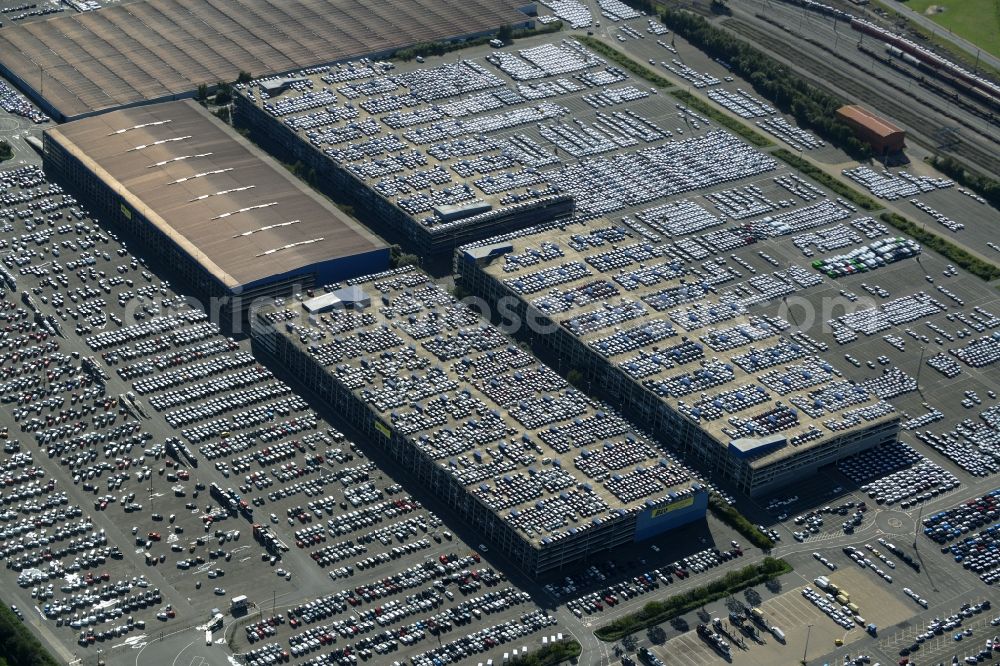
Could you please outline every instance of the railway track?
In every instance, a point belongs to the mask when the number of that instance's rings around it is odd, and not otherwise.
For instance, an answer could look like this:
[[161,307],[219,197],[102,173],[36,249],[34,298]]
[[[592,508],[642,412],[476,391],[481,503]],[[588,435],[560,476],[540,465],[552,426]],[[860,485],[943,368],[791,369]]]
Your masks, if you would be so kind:
[[[805,49],[798,49],[772,34],[753,26],[738,18],[729,18],[722,22],[725,27],[759,45],[767,44],[766,50],[779,56],[798,71],[808,77],[815,85],[836,95],[838,91],[830,88],[825,82],[864,101],[883,113],[898,120],[924,139],[926,145],[936,145],[934,134],[940,124],[929,121],[925,116],[875,89],[812,56]],[[996,155],[999,151],[991,151],[969,141],[963,141],[954,149],[941,149],[942,151],[971,162],[988,173],[1000,173],[1000,159]],[[922,104],[947,117],[962,126],[980,135],[979,130],[922,99]],[[839,59],[851,67],[848,71],[857,71],[859,67],[848,59]]]

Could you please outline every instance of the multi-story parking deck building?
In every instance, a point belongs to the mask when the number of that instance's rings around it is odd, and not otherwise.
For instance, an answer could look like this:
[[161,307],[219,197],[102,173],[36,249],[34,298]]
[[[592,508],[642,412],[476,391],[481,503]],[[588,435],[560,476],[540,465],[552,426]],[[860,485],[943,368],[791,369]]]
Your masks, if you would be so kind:
[[682,247],[708,255],[706,247],[736,248],[753,240],[750,227],[717,231],[673,244],[652,244],[641,239],[642,223],[619,224],[599,219],[588,223],[524,232],[462,248],[454,261],[462,285],[508,318],[521,321],[520,332],[563,371],[575,370],[586,384],[655,436],[676,446],[697,469],[714,473],[749,495],[761,495],[808,476],[825,464],[897,438],[900,420],[893,407],[863,386],[848,381],[821,354],[822,346],[761,305],[817,284],[823,279],[817,272],[796,265],[739,283],[742,268],[719,257],[697,265]]
[[341,288],[304,302],[280,303],[257,312],[253,333],[256,349],[286,368],[316,397],[380,445],[421,483],[530,576],[537,576],[602,551],[658,534],[704,517],[708,491],[689,469],[609,407],[584,395],[418,271],[407,268],[353,280]]
[[[389,63],[369,62],[320,69],[304,76],[264,81],[237,90],[234,115],[236,124],[249,129],[255,141],[290,163],[300,163],[317,185],[336,199],[350,204],[370,227],[425,259],[449,261],[454,247],[489,236],[571,216],[574,210],[574,197],[547,186],[529,187],[544,180],[537,175],[522,179],[523,195],[499,184],[495,188],[475,177],[515,163],[505,158],[490,165],[470,165],[471,154],[428,146],[420,134],[434,131],[405,128],[443,117],[433,96],[442,92],[428,82],[437,77],[465,82],[446,92],[452,93],[502,85],[501,79],[471,60],[413,72],[407,77],[390,76]],[[406,79],[411,87],[405,104],[375,96],[365,99],[362,90],[404,90],[396,81]],[[485,140],[483,150],[496,150],[495,141]],[[422,107],[402,113],[393,109]],[[468,151],[477,149],[470,140]],[[426,98],[420,100],[421,86]]]

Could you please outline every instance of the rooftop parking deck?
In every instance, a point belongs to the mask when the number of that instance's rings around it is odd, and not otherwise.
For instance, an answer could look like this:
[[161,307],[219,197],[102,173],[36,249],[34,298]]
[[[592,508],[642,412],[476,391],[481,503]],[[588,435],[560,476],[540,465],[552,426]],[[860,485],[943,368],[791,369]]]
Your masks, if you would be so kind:
[[638,432],[614,411],[570,386],[564,379],[516,345],[418,270],[404,270],[351,281],[371,298],[372,307],[358,310],[339,308],[312,316],[298,303],[265,310],[258,316],[298,347],[368,406],[381,422],[413,443],[422,453],[444,468],[483,504],[536,543],[569,530],[581,529],[596,519],[614,518],[619,512],[641,510],[674,494],[684,494],[699,481],[695,475],[653,440]]
[[[0,238],[7,249],[2,256],[0,317],[8,329],[0,346],[0,485],[0,588],[5,602],[33,613],[26,619],[64,664],[80,657],[82,664],[135,662],[144,633],[164,631],[155,660],[174,658],[216,612],[241,614],[231,599],[244,595],[256,606],[245,623],[210,626],[219,645],[204,646],[205,664],[227,664],[226,639],[247,663],[265,663],[276,646],[297,658],[314,650],[308,643],[324,625],[339,639],[330,659],[347,666],[346,652],[371,662],[375,653],[408,660],[428,650],[451,621],[466,634],[494,636],[477,650],[499,660],[500,626],[522,627],[517,649],[539,645],[537,630],[554,622],[491,566],[482,534],[465,541],[465,526],[442,521],[437,499],[426,493],[427,505],[397,482],[400,471],[353,442],[307,403],[253,357],[248,341],[224,337],[205,315],[91,218],[79,202],[34,166],[0,171]],[[171,648],[171,635],[183,641]]]
[[[768,272],[752,271],[716,252],[756,240],[756,232],[745,226],[687,237],[682,241],[665,242],[664,227],[706,228],[699,220],[723,221],[695,202],[682,200],[638,214],[656,228],[643,239],[641,226],[627,219],[618,225],[602,220],[524,235],[510,240],[512,251],[482,268],[510,293],[527,302],[540,317],[553,322],[692,421],[724,447],[734,440],[758,439],[781,433],[783,441],[760,447],[735,446],[735,455],[755,457],[751,466],[765,466],[784,457],[804,453],[826,438],[894,418],[893,408],[865,385],[851,383],[824,357],[823,349],[780,315],[765,313],[754,305],[778,301],[821,283],[824,278],[812,268],[794,264]],[[823,199],[822,207],[781,217],[813,223],[822,214],[834,221],[850,213],[842,205]],[[860,311],[845,326],[863,327]],[[934,310],[940,305],[928,297],[923,307]]]
[[[549,39],[432,65],[362,61],[311,69],[290,77],[261,79],[239,86],[235,118],[265,144],[275,146],[325,175],[341,173],[336,190],[363,189],[364,195],[355,193],[359,203],[380,202],[387,212],[372,215],[373,223],[390,216],[411,231],[468,242],[491,234],[484,217],[535,209],[554,199],[572,197],[575,217],[586,219],[776,169],[774,159],[713,128],[704,117],[657,97],[657,91],[571,39]],[[523,212],[519,223],[494,224],[493,234],[532,223]],[[457,233],[478,224],[477,236],[457,237]]]

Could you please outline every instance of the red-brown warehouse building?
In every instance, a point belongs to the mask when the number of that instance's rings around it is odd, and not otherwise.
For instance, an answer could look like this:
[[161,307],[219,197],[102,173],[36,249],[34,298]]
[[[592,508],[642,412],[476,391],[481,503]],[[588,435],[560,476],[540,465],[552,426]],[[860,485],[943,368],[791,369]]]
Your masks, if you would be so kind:
[[903,150],[905,142],[905,131],[897,127],[887,120],[877,116],[857,105],[846,105],[837,110],[837,115],[853,128],[858,138],[869,143],[876,155],[899,152]]

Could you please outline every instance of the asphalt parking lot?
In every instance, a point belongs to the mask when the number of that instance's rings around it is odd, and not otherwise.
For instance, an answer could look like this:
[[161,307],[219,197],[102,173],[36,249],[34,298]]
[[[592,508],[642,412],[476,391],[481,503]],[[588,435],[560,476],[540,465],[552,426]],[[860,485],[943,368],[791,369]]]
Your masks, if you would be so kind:
[[[9,530],[2,542],[10,568],[4,582],[5,600],[25,611],[26,619],[66,661],[158,659],[164,655],[199,663],[220,663],[225,647],[254,656],[303,645],[298,636],[322,627],[339,638],[335,648],[368,644],[346,637],[373,631],[370,620],[360,629],[301,620],[303,604],[331,594],[317,590],[351,590],[362,612],[407,604],[406,596],[426,592],[424,609],[387,627],[435,616],[442,627],[433,632],[417,626],[410,648],[391,655],[394,661],[456,639],[460,633],[512,622],[528,629],[511,644],[485,650],[482,657],[500,659],[514,648],[534,647],[565,630],[544,619],[540,603],[561,619],[572,615],[544,592],[474,616],[467,601],[490,594],[502,601],[514,593],[512,584],[499,577],[471,535],[447,526],[394,480],[403,476],[382,460],[376,463],[319,415],[289,398],[282,382],[247,357],[247,343],[226,339],[107,232],[95,227],[77,202],[58,193],[35,196],[50,185],[35,171],[23,168],[7,189],[15,207],[29,203],[51,217],[55,249],[41,253],[18,241],[5,269],[29,298],[23,304],[7,301],[4,311],[11,328],[1,387],[8,405],[5,456]],[[619,571],[608,571],[608,583],[628,578],[692,554],[688,545],[664,546],[637,558],[633,550],[608,555]],[[432,571],[412,587],[395,586],[364,593],[394,573],[455,557],[459,573]],[[39,478],[66,493],[65,509],[41,507],[43,521],[30,524],[17,517],[35,505]],[[698,551],[740,537],[715,522],[686,529],[685,543],[699,543]],[[254,521],[275,533],[284,545],[268,551],[252,534]],[[202,636],[215,608],[227,617],[208,647]],[[227,498],[213,492],[212,485],[238,493],[246,506],[226,511]],[[232,597],[247,595],[250,611],[236,619],[229,616]],[[584,642],[601,616],[596,615],[575,631]],[[94,544],[110,550],[89,560],[90,534],[102,535]],[[587,592],[586,571],[567,570]],[[642,604],[639,596],[621,604],[619,611]],[[343,595],[330,608],[354,607]],[[182,399],[186,392],[198,392],[199,400]],[[269,617],[286,620],[267,629]],[[62,533],[63,523],[79,533]]]
[[30,164],[40,165],[42,156],[25,141],[30,135],[40,139],[42,131],[53,123],[10,83],[0,77],[0,139],[8,141],[14,153],[13,158],[4,164],[3,169]]
[[[875,502],[854,479],[835,467],[824,468],[818,477],[787,488],[774,497],[755,501],[757,512],[744,508],[768,527],[776,527],[784,539],[775,551],[796,564],[796,572],[809,581],[826,570],[810,556],[816,550],[839,566],[838,572],[861,577],[854,586],[882,619],[878,642],[855,628],[851,642],[839,649],[834,646],[835,630],[828,637],[817,636],[818,622],[811,629],[808,663],[839,663],[845,654],[869,654],[887,664],[901,659],[886,641],[903,642],[914,618],[933,616],[900,591],[907,586],[925,596],[938,613],[980,596],[994,596],[969,572],[963,570],[920,534],[922,517],[993,487],[987,476],[979,475],[990,463],[988,431],[969,430],[964,426],[996,402],[987,394],[998,389],[995,372],[962,364],[960,373],[951,378],[926,363],[936,355],[955,358],[947,349],[959,347],[973,308],[997,312],[997,292],[963,271],[951,276],[947,261],[925,251],[918,260],[894,264],[867,275],[840,278],[802,294],[810,304],[790,304],[783,309],[797,326],[828,346],[838,368],[852,381],[873,381],[894,366],[920,382],[918,388],[889,398],[908,422],[901,438],[922,461],[958,479],[959,485],[903,507],[899,499],[887,504]],[[841,345],[822,323],[855,307],[868,307],[922,290],[948,306],[938,314]],[[987,257],[997,253],[986,245],[996,213],[952,187],[918,195],[917,200],[966,226],[961,231],[950,231],[907,200],[894,202],[911,219]],[[869,569],[859,570],[840,548],[870,542],[876,549],[879,536],[894,542],[925,564],[919,574],[897,561],[892,584],[887,583]],[[825,506],[866,501],[871,509],[849,535],[844,532],[839,514],[825,516],[824,525],[800,543],[793,539],[794,517]],[[802,653],[808,623],[797,618],[812,617],[806,610],[788,618],[788,652],[783,654],[768,636],[768,645],[734,653],[733,663],[782,663]],[[760,272],[774,267],[755,254],[761,249],[783,265],[803,260],[803,252],[781,239],[735,253]],[[692,632],[668,643],[665,658],[697,663],[717,662],[720,657]],[[628,39],[619,45],[642,63],[663,49],[647,40]],[[683,54],[684,63],[721,79],[726,70],[701,54]],[[918,663],[950,662],[954,640],[937,651],[926,649],[919,653]],[[811,158],[832,164],[844,163],[844,158],[828,148],[808,152]],[[797,586],[775,601],[796,607],[804,600]],[[927,445],[926,430],[948,439],[936,448]],[[915,162],[907,170],[918,175],[928,175],[927,166]],[[619,33],[610,21],[601,30],[612,36]],[[769,499],[789,500],[795,500],[768,508]],[[869,483],[889,475],[873,470]],[[859,368],[842,357],[845,352],[858,360]],[[942,286],[964,302],[960,303],[937,288]],[[950,339],[928,326],[925,321],[950,334]],[[917,469],[911,461],[899,466],[900,470]],[[860,297],[853,303],[840,292]],[[685,46],[680,38],[672,42],[681,50]],[[840,629],[820,613],[832,630]],[[773,189],[764,193],[774,200]],[[979,405],[966,391],[982,401]]]
[[[227,391],[281,387],[280,381],[244,357],[245,344],[225,339],[105,232],[98,231],[75,202],[58,194],[30,201],[58,203],[45,207],[59,238],[59,257],[18,245],[7,270],[30,298],[24,309],[10,300],[5,311],[14,328],[23,328],[7,361],[33,360],[8,367],[2,388],[11,407],[5,464],[12,474],[8,481],[24,498],[8,500],[12,532],[2,541],[13,569],[6,576],[9,602],[33,614],[26,618],[61,655],[124,661],[168,653],[214,664],[218,656],[208,647],[193,647],[215,608],[227,614],[232,597],[247,594],[251,612],[212,637],[243,653],[282,643],[314,627],[290,631],[290,620],[318,589],[330,589],[330,570],[353,569],[334,581],[333,588],[370,585],[393,573],[450,555],[468,559],[474,549],[450,531],[347,438],[309,410],[288,402],[284,390],[259,393],[267,410],[244,411],[243,399],[226,399]],[[37,463],[51,456],[53,489],[65,488],[67,504],[81,515],[53,516],[53,526],[67,521],[87,534],[104,530],[109,551],[90,564],[51,546],[69,538],[24,526],[15,516],[33,503]],[[189,405],[168,397],[210,386],[195,405],[213,403],[231,423],[206,441],[193,442],[204,413],[187,425],[181,442],[199,463],[194,465],[182,448],[165,444],[178,435],[161,417],[189,419]],[[626,579],[692,554],[688,545],[678,545],[635,557],[633,553],[611,554],[621,572],[609,572],[609,580]],[[434,595],[433,616],[458,606],[466,597],[481,597],[471,579],[465,592],[434,588],[437,573],[424,580]],[[698,543],[697,551],[739,536],[714,523],[687,529],[684,543]],[[252,510],[253,520],[276,532],[288,548],[272,563],[244,515]],[[462,621],[478,627],[517,621],[539,605],[522,601],[485,617]],[[220,512],[211,484],[240,493],[246,508]],[[287,621],[250,643],[246,627],[283,613]],[[538,645],[551,629],[543,625],[515,642],[522,647]],[[117,581],[119,591],[84,598],[83,591]],[[23,185],[47,188],[36,171],[22,170]],[[321,565],[310,556],[337,558],[347,544],[365,549]],[[463,559],[462,567],[489,578],[487,564]],[[34,328],[26,322],[29,302],[43,312]],[[56,583],[67,571],[77,590],[62,591]],[[497,579],[487,592],[510,594],[511,586]],[[344,524],[345,506],[366,518]],[[422,547],[393,558],[393,549],[417,543]],[[100,596],[125,599],[121,611]],[[639,596],[618,607],[620,611],[643,603]],[[401,590],[385,596],[392,602],[408,596]],[[380,561],[360,568],[357,562],[377,557]],[[581,592],[589,590],[582,571],[579,575]],[[161,328],[146,328],[150,321],[164,321]],[[442,644],[454,633],[438,631]],[[497,659],[511,648],[496,648]],[[539,593],[542,604],[555,602]]]
[[[741,537],[710,519],[650,546],[611,554],[608,559],[565,572],[567,577],[531,586],[478,546],[480,539],[436,515],[434,499],[407,485],[403,474],[337,429],[335,422],[292,400],[283,380],[247,358],[248,343],[228,340],[180,300],[164,273],[143,263],[71,203],[8,220],[2,235],[5,268],[41,315],[7,286],[0,389],[7,403],[0,416],[4,444],[3,541],[8,569],[0,578],[4,601],[22,608],[27,620],[64,661],[96,662],[98,653],[115,663],[223,664],[230,649],[260,657],[318,642],[296,659],[332,653],[351,661],[344,648],[374,664],[405,660],[483,629],[507,623],[526,628],[521,636],[466,657],[465,663],[484,662],[562,632],[584,642],[588,663],[611,663],[610,649],[594,641],[592,629],[650,600],[679,592],[761,555],[753,551],[681,580],[616,593],[610,587]],[[797,566],[778,595],[762,591],[762,612],[787,634],[785,646],[768,636],[734,653],[733,663],[793,663],[804,650],[811,664],[863,653],[893,664],[929,620],[994,593],[919,532],[922,518],[992,488],[993,430],[962,426],[996,404],[987,392],[1000,390],[995,365],[976,368],[959,362],[960,374],[949,378],[926,361],[995,330],[995,325],[958,337],[970,325],[948,317],[958,312],[973,322],[974,307],[1000,314],[997,292],[961,270],[952,275],[941,257],[927,252],[869,273],[829,281],[807,292],[811,309],[795,302],[784,311],[808,335],[827,344],[844,376],[859,382],[874,380],[893,365],[919,381],[919,388],[889,399],[910,420],[939,410],[941,418],[905,430],[901,439],[962,484],[909,507],[876,504],[849,476],[833,468],[778,495],[798,500],[768,510],[766,497],[745,510],[783,535],[776,552]],[[850,311],[841,290],[857,295],[866,309],[923,290],[949,309],[842,345],[821,323]],[[950,188],[918,197],[967,228],[949,233],[907,202],[909,217],[982,251],[996,213]],[[850,591],[866,619],[879,625],[878,638],[838,627],[802,596],[801,589],[825,573]],[[888,538],[924,563],[920,574],[898,563],[891,584],[853,563],[841,550],[846,545],[878,547],[877,537]],[[917,653],[920,664],[962,656],[995,632],[983,613],[963,626],[974,631],[960,643],[950,634],[927,640]],[[822,530],[796,542],[794,517],[820,506],[867,501],[871,508],[850,535],[843,532],[840,514],[826,516]],[[809,260],[784,237],[735,252],[760,273],[776,269],[762,251],[782,265]],[[718,656],[692,630],[666,644],[666,663],[718,664]],[[162,397],[224,378],[233,381],[212,395],[155,409]],[[252,521],[210,496],[211,483],[235,490],[252,510]],[[289,548],[276,561],[252,533],[253,522],[265,526]],[[380,653],[378,635],[405,627],[412,643]],[[428,573],[410,588],[395,580],[372,595],[372,587],[414,566]],[[573,602],[592,594],[616,596],[616,604],[573,613]],[[686,63],[722,77],[725,69],[678,44]],[[385,624],[351,615],[392,613],[396,602],[419,609]],[[227,616],[208,647],[202,629],[215,607]],[[643,61],[664,49],[648,40],[622,45]],[[739,182],[758,185],[770,200],[790,196],[768,177]],[[497,593],[497,610],[476,615],[464,602]],[[199,462],[167,451],[166,439],[180,436]],[[644,115],[667,117],[658,100],[648,98],[632,107]],[[227,615],[233,596],[248,595],[250,611],[236,619]],[[86,340],[110,332],[136,334],[131,340],[113,336],[98,350]],[[328,619],[302,606],[320,598],[336,613]],[[0,131],[23,135],[29,125],[7,117]],[[62,202],[58,192],[4,207],[19,210],[33,202]],[[907,586],[929,601],[927,611],[901,592]],[[19,587],[18,575],[34,569],[46,575]],[[917,435],[928,431],[943,439],[938,451]],[[172,379],[145,392],[140,383],[152,377]],[[814,550],[838,566],[833,573],[812,557]],[[262,390],[248,406],[234,392]],[[593,110],[575,98],[566,104],[574,113]],[[145,324],[171,317],[169,328],[144,329]],[[529,590],[533,598],[512,602],[515,588]],[[833,150],[820,149],[811,155],[833,163]],[[356,511],[363,517],[346,525],[338,517]],[[780,312],[781,303],[760,305],[762,311]],[[722,603],[709,607],[722,618],[728,613]],[[439,572],[452,554],[459,566]],[[837,308],[824,315],[823,304],[833,299]],[[961,305],[937,287],[942,286],[965,302]],[[5,192],[37,191],[48,183]],[[17,153],[13,167],[34,152]]]
[[[644,37],[637,39],[622,32],[618,23],[603,20],[601,27],[590,29],[641,63],[648,65],[648,60],[653,58],[657,73],[692,93],[704,96],[708,90],[722,89],[732,92],[739,88],[758,98],[751,83],[734,76],[724,66],[693,47],[681,37],[673,34],[655,36],[645,33],[645,17],[626,22]],[[990,222],[992,212],[989,207],[960,192],[958,188],[950,188],[903,198],[894,202],[902,213],[915,223],[924,225],[928,230],[941,235],[981,256],[995,261],[997,252],[987,246],[986,242],[996,242]],[[856,165],[841,151],[827,145],[819,148],[803,150],[805,156],[833,167],[833,172]],[[666,62],[676,68],[675,57],[694,72],[721,80],[721,84],[698,89],[691,82],[667,70],[661,63]],[[921,146],[913,146],[908,150],[912,164],[888,169],[893,175],[903,171],[919,176],[938,175],[922,160],[927,153]],[[966,226],[963,230],[954,232],[941,225],[932,217],[909,202],[912,197]],[[761,131],[781,147],[799,152],[797,147],[765,131]],[[823,18],[808,13],[807,18],[818,23],[825,23]],[[671,45],[678,53],[669,52],[659,42]],[[777,116],[794,125],[791,117],[779,113]],[[795,8],[789,7],[783,11],[795,12]],[[724,79],[728,76],[733,77],[732,83]],[[843,38],[841,46],[851,41]],[[618,41],[619,36],[625,37],[625,41]],[[595,8],[595,17],[600,15]]]
[[[408,569],[432,567],[420,580],[357,594],[359,605],[380,608],[422,590],[442,629],[425,633],[447,643],[450,611],[469,597],[513,594],[513,588],[481,557],[335,428],[289,394],[287,386],[247,355],[247,343],[227,339],[107,233],[97,229],[75,201],[60,194],[36,194],[49,186],[35,170],[23,169],[4,189],[12,205],[32,204],[52,219],[39,227],[55,244],[43,254],[17,241],[5,262],[9,276],[26,295],[25,302],[5,301],[4,412],[4,497],[5,601],[19,607],[60,655],[128,661],[177,649],[176,657],[219,661],[200,632],[216,608],[228,617],[232,598],[245,594],[251,607],[241,623],[230,622],[214,639],[245,653],[274,643],[272,631],[249,643],[246,627],[252,620],[287,614],[325,589],[362,589]],[[552,623],[530,599],[518,599],[472,619],[457,619],[481,628],[509,622],[525,628],[517,643],[537,645]],[[268,549],[263,535],[255,541],[254,521],[281,539]],[[343,550],[351,543],[351,556],[317,561],[324,549]],[[413,638],[413,655],[427,649],[429,641]],[[230,487],[240,498],[231,510],[217,508],[228,504]],[[183,639],[192,634],[203,646],[194,651]],[[54,505],[39,504],[40,493],[48,493]],[[282,643],[294,633],[279,624]],[[339,646],[365,644],[340,637]],[[40,512],[33,524],[20,516]],[[349,636],[371,632],[374,622]],[[164,417],[186,426],[172,429]],[[214,430],[201,428],[211,415]]]

